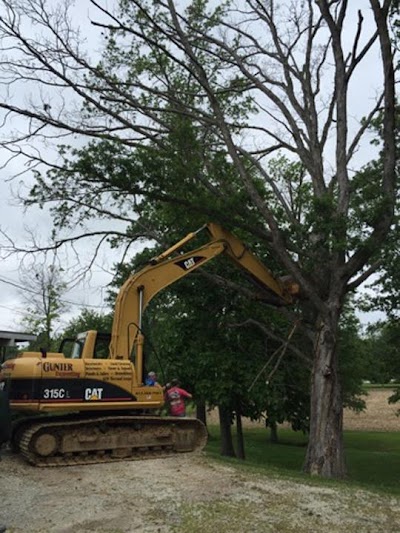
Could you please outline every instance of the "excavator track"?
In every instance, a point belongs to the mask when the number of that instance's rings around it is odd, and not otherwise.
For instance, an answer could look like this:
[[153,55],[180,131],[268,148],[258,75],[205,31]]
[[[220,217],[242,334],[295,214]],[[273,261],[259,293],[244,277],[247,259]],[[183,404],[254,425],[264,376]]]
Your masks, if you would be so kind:
[[46,417],[33,419],[22,424],[14,437],[14,445],[31,465],[43,467],[77,465],[111,462],[115,461],[165,457],[178,453],[201,451],[207,442],[207,430],[203,423],[197,419],[183,418],[121,415],[121,416],[94,417],[79,419],[67,419],[59,417]]

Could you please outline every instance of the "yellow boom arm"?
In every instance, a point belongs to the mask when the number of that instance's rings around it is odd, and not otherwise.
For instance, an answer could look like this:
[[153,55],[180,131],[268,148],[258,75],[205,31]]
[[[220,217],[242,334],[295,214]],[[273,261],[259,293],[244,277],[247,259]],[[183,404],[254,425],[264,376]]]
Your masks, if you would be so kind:
[[[190,233],[183,239],[155,258],[146,266],[127,280],[121,288],[116,301],[110,348],[110,358],[117,359],[129,359],[134,346],[136,351],[135,371],[139,379],[143,374],[143,350],[142,319],[143,311],[152,298],[160,291],[195,270],[223,252],[240,267],[247,271],[258,284],[277,295],[283,304],[291,303],[294,295],[298,293],[298,284],[286,284],[275,278],[272,274],[245,246],[240,240],[217,224],[211,223],[204,226],[195,232]],[[203,229],[207,229],[210,236],[210,242],[194,250],[171,257],[171,255],[196,236]]]

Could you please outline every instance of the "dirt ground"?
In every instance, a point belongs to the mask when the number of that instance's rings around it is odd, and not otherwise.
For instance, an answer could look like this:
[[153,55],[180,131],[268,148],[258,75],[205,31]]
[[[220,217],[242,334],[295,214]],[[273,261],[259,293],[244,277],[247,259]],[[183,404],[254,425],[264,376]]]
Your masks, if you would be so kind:
[[[171,458],[58,468],[36,468],[28,465],[19,457],[5,451],[0,465],[0,524],[6,526],[9,533],[44,532],[75,533],[99,532],[118,533],[242,533],[289,533],[369,533],[394,533],[400,531],[400,498],[388,495],[377,495],[367,491],[340,487],[335,484],[323,485],[300,482],[245,472],[237,468],[223,465],[211,460],[204,454],[175,456]],[[366,415],[354,415],[346,413],[346,428],[380,430],[397,429],[400,420],[395,416],[396,407],[387,406],[385,400],[389,393],[385,391],[375,391],[368,398],[368,410]]]

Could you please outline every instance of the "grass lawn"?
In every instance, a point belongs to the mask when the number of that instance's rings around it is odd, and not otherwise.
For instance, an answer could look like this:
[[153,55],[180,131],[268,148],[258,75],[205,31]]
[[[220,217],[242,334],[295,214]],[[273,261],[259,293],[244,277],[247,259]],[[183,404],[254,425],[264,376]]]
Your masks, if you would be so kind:
[[[399,474],[400,470],[400,433],[394,432],[381,432],[347,431],[344,434],[348,478],[344,483],[360,485],[368,489],[400,494]],[[279,429],[280,444],[270,444],[269,439],[269,433],[263,428],[245,428],[245,443],[246,461],[243,462],[228,458],[220,458],[228,462],[240,463],[243,468],[254,468],[258,470],[283,475],[288,475],[308,479],[301,471],[306,451],[307,439],[305,435],[285,429]],[[220,449],[218,426],[209,426],[210,437],[206,449],[207,453],[214,457],[219,457]]]

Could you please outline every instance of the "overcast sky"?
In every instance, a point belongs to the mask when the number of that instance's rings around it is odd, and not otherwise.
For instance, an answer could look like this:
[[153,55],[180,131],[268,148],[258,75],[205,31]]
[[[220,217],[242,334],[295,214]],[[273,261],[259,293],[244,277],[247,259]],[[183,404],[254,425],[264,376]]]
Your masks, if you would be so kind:
[[[36,237],[46,241],[51,227],[51,220],[49,214],[36,208],[32,208],[25,214],[16,197],[19,187],[28,187],[31,179],[29,172],[17,177],[11,178],[24,170],[23,161],[15,159],[0,171],[0,228],[12,237],[16,243],[26,243],[27,235],[26,228],[35,232]],[[90,278],[78,287],[65,294],[64,298],[69,302],[69,310],[63,318],[63,326],[70,317],[77,315],[84,306],[91,305],[94,309],[107,311],[104,301],[106,287],[111,280],[110,265],[119,259],[117,251],[104,251],[95,264]],[[3,258],[0,262],[0,287],[1,291],[0,308],[0,330],[21,330],[20,321],[26,306],[21,295],[21,282],[19,276],[20,256],[6,256],[0,247],[0,253]],[[351,92],[352,103],[350,121],[358,121],[363,111],[363,105],[368,104],[375,95],[377,86],[376,59],[371,55],[370,60],[359,73],[359,84]],[[96,31],[89,22],[89,1],[81,0],[75,5],[75,15],[84,29],[91,57],[99,51],[100,42]],[[82,254],[90,254],[90,246],[86,245],[80,249]],[[374,320],[378,315],[363,316],[363,322]],[[8,156],[6,153],[0,153],[0,161],[3,165]],[[65,258],[65,266],[67,273],[70,266]],[[0,237],[0,246],[6,242],[3,237]],[[359,153],[360,157],[371,156],[364,153]],[[16,122],[13,127],[19,127]]]

